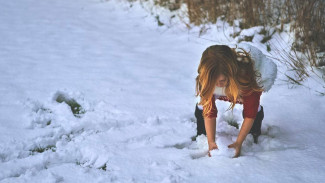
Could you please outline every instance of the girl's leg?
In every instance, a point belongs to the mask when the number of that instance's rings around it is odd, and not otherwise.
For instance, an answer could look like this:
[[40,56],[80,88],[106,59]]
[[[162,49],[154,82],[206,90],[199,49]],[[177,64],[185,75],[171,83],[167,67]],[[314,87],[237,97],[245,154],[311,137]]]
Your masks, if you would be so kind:
[[[249,133],[251,133],[252,134],[254,139],[254,143],[257,143],[258,142],[258,138],[260,134],[261,136],[261,129],[262,121],[264,118],[264,111],[262,106],[259,106],[259,110],[257,114],[252,127]],[[244,114],[243,112],[243,116],[244,118]]]
[[202,106],[198,106],[196,103],[195,112],[195,116],[197,120],[197,136],[201,135],[202,134],[206,135],[206,131],[204,122],[203,113],[202,115],[203,111],[203,110]]

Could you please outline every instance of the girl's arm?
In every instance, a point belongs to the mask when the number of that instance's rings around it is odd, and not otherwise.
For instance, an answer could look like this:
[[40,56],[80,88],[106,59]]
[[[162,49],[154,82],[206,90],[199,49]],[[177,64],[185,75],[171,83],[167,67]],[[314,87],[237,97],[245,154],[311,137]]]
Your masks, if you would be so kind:
[[242,125],[238,136],[236,142],[239,142],[237,143],[242,144],[250,130],[254,122],[254,118],[244,118],[243,124]]
[[[216,123],[217,113],[218,111],[215,104],[215,97],[213,94],[211,101],[210,100],[212,107],[207,113],[208,114],[204,116],[204,120],[207,137],[209,147],[209,151],[208,155],[211,156],[210,153],[210,151],[214,149],[218,149],[218,147],[215,142],[216,127]],[[205,110],[205,108],[202,109]]]
[[236,152],[235,153],[234,158],[236,158],[240,156],[240,155],[242,144],[244,141],[252,126],[254,122],[254,118],[244,118],[244,120],[239,133],[237,138],[236,142],[228,146],[230,148],[234,148]]
[[[205,117],[204,120],[206,131],[207,137],[209,148],[209,153],[211,150],[215,149],[218,149],[218,147],[215,142],[216,125],[216,118],[211,118]],[[211,156],[210,153],[207,154],[210,156]]]
[[216,118],[209,118],[205,117],[204,120],[207,136],[207,139],[209,144],[211,143],[215,143],[215,139],[216,127]]
[[240,131],[237,138],[236,142],[228,146],[230,148],[235,148],[236,151],[235,154],[234,158],[238,157],[240,155],[242,144],[250,130],[254,122],[254,120],[258,111],[258,108],[261,94],[263,93],[261,92],[253,92],[251,95],[243,97],[244,116],[244,120],[241,127]]

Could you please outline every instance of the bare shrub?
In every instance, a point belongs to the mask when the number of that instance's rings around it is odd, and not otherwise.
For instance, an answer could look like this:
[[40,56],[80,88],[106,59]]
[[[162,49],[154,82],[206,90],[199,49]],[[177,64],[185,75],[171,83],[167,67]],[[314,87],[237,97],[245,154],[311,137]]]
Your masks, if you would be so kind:
[[[279,31],[283,31],[285,23],[290,25],[290,31],[294,32],[295,38],[294,43],[291,48],[292,52],[286,53],[280,48],[274,51],[279,53],[281,57],[281,63],[285,64],[290,69],[296,72],[294,80],[300,82],[309,77],[307,68],[312,67],[320,67],[325,66],[325,0],[284,0],[280,1],[276,0],[154,0],[155,4],[174,10],[178,9],[183,2],[187,5],[187,15],[190,22],[184,22],[189,29],[191,24],[198,25],[202,25],[203,29],[199,34],[204,34],[205,30],[204,24],[212,23],[216,23],[218,17],[221,17],[231,25],[234,25],[234,20],[240,20],[239,27],[244,29],[256,26],[263,26],[265,36],[261,42],[267,44],[269,50],[271,50],[269,42],[272,38],[275,31],[270,32],[270,28],[280,25]],[[240,40],[252,41],[252,37],[248,37]],[[238,35],[232,34],[233,37],[239,36],[239,31]]]

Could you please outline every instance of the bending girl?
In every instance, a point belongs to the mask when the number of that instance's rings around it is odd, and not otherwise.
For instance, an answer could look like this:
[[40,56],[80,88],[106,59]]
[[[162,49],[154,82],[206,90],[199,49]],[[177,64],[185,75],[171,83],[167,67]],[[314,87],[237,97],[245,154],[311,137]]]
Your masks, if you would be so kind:
[[[215,99],[229,101],[231,110],[238,103],[243,105],[243,115],[244,119],[236,141],[227,147],[236,149],[234,157],[240,156],[242,144],[248,133],[252,134],[256,144],[258,141],[258,137],[261,133],[261,126],[264,115],[263,108],[260,104],[260,97],[263,91],[269,90],[274,82],[276,75],[276,66],[272,61],[264,59],[266,57],[258,50],[248,45],[242,45],[250,50],[239,49],[238,51],[225,45],[214,45],[207,48],[203,53],[198,69],[198,75],[196,79],[196,95],[200,97],[200,102],[196,106],[195,115],[197,119],[197,135],[206,134],[209,147],[209,151],[208,155],[210,156],[210,151],[214,149],[219,149],[215,141],[216,125],[217,109],[215,103]],[[266,72],[267,77],[261,77],[261,71],[267,66],[270,68]],[[251,49],[256,55],[254,61],[249,53]]]

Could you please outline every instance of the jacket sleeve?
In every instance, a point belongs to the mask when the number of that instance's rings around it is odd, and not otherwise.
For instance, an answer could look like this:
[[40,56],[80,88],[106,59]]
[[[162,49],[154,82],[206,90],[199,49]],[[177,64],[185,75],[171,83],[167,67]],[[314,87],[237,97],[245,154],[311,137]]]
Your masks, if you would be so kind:
[[[217,117],[217,113],[218,111],[216,107],[215,101],[215,97],[214,94],[211,100],[212,107],[210,111],[208,111],[207,115],[204,115],[204,117],[211,118],[215,118]],[[203,108],[203,113],[205,112],[205,108]]]
[[243,96],[243,104],[244,118],[256,118],[257,112],[258,112],[258,108],[260,103],[260,97],[262,93],[263,92],[252,92],[251,94],[247,96]]

